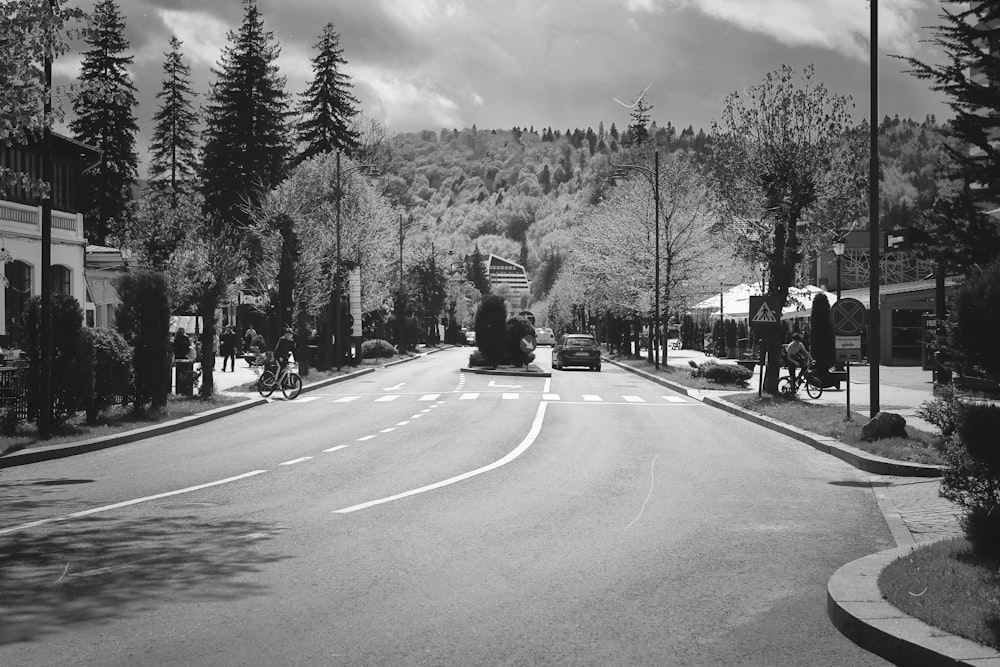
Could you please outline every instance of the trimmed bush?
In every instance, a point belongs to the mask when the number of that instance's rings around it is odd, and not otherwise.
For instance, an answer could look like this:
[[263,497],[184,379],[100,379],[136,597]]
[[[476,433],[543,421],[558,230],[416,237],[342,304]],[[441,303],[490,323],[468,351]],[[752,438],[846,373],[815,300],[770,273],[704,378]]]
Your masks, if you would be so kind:
[[520,366],[529,363],[528,353],[523,352],[520,348],[520,342],[523,337],[535,335],[535,329],[527,319],[519,316],[509,318],[506,322],[506,332],[507,336],[506,345],[506,353],[503,360],[507,363]]
[[132,351],[121,334],[114,330],[93,328],[84,330],[84,334],[89,340],[94,352],[94,389],[92,401],[87,407],[87,422],[93,424],[97,419],[101,412],[115,403],[117,396],[130,398],[132,375],[131,361]]
[[479,349],[477,349],[470,353],[468,364],[470,368],[475,367],[483,367],[491,365]]
[[937,390],[938,394],[936,398],[922,403],[917,412],[917,416],[936,426],[946,439],[955,433],[957,426],[958,412],[960,404],[956,390],[952,385],[940,385]]
[[507,344],[507,331],[506,327],[507,313],[505,300],[495,294],[488,294],[482,299],[477,310],[475,320],[476,342],[479,349],[487,360],[489,366],[496,366],[503,362]]
[[394,356],[396,352],[395,347],[386,340],[378,339],[364,341],[361,346],[361,354],[362,358],[367,359],[386,358]]
[[[63,294],[55,294],[51,296],[50,311],[52,336],[51,361],[51,422],[57,425],[91,404],[94,388],[94,368],[93,349],[83,334],[83,312],[75,297]],[[37,418],[39,414],[41,363],[40,325],[41,297],[35,296],[28,300],[22,319],[23,330],[26,336],[26,349],[32,381],[29,391],[29,416]]]
[[749,380],[753,375],[752,371],[737,364],[715,364],[705,364],[705,368],[702,369],[702,374],[707,380],[721,384],[734,384],[741,387],[747,386]]
[[826,371],[835,365],[836,352],[835,347],[835,338],[830,319],[830,303],[825,293],[819,293],[813,298],[810,323],[812,332],[811,339],[811,353],[819,369]]
[[155,409],[166,405],[170,384],[170,367],[171,349],[169,336],[170,308],[168,286],[164,274],[150,271],[136,271],[119,277],[114,282],[122,303],[117,311],[115,326],[133,350],[134,388],[134,407],[136,412],[141,413],[148,404]]

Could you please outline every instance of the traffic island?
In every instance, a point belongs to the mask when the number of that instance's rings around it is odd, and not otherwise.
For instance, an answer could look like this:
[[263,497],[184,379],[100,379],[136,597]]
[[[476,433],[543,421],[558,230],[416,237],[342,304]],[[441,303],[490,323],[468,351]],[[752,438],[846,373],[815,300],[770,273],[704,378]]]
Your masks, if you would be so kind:
[[526,366],[509,366],[501,365],[494,368],[490,367],[469,367],[461,368],[460,371],[474,374],[512,376],[543,377],[551,377],[551,372],[545,371],[533,363]]

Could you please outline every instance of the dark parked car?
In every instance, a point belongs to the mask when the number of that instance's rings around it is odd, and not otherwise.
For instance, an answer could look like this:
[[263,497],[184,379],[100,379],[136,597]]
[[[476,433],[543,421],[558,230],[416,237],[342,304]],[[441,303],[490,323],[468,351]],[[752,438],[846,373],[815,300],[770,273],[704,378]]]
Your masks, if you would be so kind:
[[584,334],[564,334],[552,351],[552,368],[557,369],[562,369],[568,366],[585,366],[597,371],[601,371],[601,350],[592,336]]

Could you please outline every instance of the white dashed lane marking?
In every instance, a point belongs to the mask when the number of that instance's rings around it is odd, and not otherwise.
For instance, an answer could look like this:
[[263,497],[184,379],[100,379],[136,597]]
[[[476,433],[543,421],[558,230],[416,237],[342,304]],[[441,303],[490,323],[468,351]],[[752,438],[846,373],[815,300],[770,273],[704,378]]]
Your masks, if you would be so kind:
[[287,466],[292,465],[303,462],[309,460],[314,457],[309,456],[305,456],[281,463],[278,465]]
[[399,398],[399,395],[384,395],[374,400],[377,402],[388,402],[393,401]]
[[334,400],[335,403],[344,403],[353,401],[362,397],[360,396],[345,396]]
[[339,445],[323,450],[324,452],[329,453],[337,451],[343,449],[347,447],[347,445]]
[[583,395],[582,397],[584,401],[591,402],[600,402],[604,400],[601,397],[596,395]]

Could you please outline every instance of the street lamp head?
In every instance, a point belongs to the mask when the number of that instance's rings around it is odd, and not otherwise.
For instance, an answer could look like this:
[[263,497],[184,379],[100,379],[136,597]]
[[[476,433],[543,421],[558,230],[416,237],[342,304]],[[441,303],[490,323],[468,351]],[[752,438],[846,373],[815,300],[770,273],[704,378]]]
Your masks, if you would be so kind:
[[841,257],[844,253],[846,244],[842,241],[838,241],[833,244],[833,251],[836,257]]

